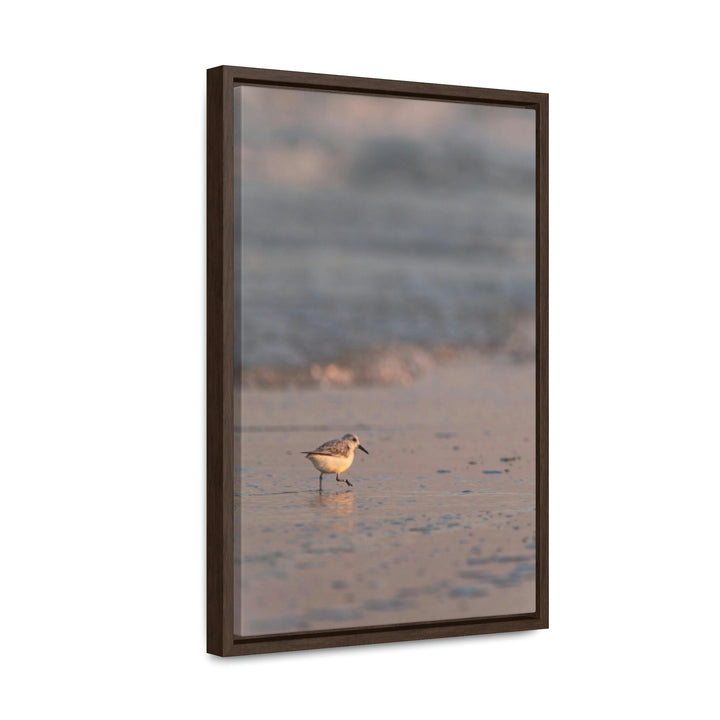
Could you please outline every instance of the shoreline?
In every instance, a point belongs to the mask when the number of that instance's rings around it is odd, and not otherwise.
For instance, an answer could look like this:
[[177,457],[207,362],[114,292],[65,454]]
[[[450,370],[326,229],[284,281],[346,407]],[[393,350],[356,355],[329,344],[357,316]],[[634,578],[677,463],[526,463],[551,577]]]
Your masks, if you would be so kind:
[[313,388],[318,389],[364,387],[380,385],[411,385],[438,367],[470,363],[505,362],[514,364],[532,362],[535,357],[535,326],[533,317],[525,317],[515,322],[512,330],[499,343],[475,345],[428,344],[405,342],[394,342],[357,350],[335,357],[320,358],[295,365],[270,364],[234,368],[235,385],[243,388],[275,390]]

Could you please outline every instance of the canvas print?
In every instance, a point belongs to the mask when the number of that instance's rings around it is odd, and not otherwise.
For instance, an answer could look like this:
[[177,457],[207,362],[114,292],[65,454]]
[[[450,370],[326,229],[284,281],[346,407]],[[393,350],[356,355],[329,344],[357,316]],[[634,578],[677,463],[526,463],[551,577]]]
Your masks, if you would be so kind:
[[535,304],[536,265],[535,110],[530,108],[245,85],[234,89],[234,632],[243,637],[533,613],[536,609]]

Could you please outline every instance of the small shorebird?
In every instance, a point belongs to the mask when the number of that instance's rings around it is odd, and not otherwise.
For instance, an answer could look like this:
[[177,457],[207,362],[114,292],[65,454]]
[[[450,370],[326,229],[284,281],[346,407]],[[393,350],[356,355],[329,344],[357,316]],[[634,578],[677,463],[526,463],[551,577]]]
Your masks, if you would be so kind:
[[355,434],[347,433],[340,439],[335,439],[325,442],[313,451],[302,451],[320,473],[319,482],[319,491],[322,491],[322,480],[323,474],[335,474],[337,482],[345,482],[348,486],[352,486],[348,479],[340,479],[339,474],[348,469],[353,464],[355,448],[357,448],[368,454],[367,450],[360,445],[358,438]]

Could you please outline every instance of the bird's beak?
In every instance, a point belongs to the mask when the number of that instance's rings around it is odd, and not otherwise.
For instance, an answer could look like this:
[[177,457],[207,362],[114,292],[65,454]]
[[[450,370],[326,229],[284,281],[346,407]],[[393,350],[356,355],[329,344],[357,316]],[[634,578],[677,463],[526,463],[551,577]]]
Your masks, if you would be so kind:
[[367,450],[361,445],[358,445],[358,449],[359,449],[366,453],[367,454],[369,454]]

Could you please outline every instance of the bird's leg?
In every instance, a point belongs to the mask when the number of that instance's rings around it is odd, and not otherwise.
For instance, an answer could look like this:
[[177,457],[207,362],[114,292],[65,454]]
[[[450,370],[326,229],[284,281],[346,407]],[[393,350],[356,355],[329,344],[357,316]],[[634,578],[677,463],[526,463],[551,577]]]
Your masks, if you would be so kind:
[[339,482],[345,482],[348,486],[352,486],[352,483],[349,482],[349,480],[339,478],[339,474],[336,473],[336,481]]
[[320,473],[319,480],[319,492],[322,492],[322,479],[323,473]]

